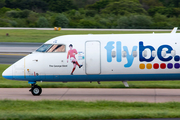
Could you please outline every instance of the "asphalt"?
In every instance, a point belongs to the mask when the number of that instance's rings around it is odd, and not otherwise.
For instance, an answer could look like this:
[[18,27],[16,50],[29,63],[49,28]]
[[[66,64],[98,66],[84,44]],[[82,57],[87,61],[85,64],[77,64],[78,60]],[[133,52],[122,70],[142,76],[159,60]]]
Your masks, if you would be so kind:
[[39,96],[33,96],[29,91],[30,88],[0,88],[1,94],[0,93],[0,98],[1,100],[5,99],[18,100],[71,100],[90,101],[104,100],[111,101],[117,101],[136,102],[148,102],[152,103],[167,102],[171,102],[173,101],[180,102],[180,89],[109,89],[81,88],[42,88],[42,94]]
[[25,54],[0,54],[0,64],[12,64],[19,60],[25,56]]
[[43,44],[41,43],[34,43],[20,42],[0,42],[0,47],[39,47],[39,46]]
[[31,43],[15,42],[0,42],[0,64],[12,64],[14,63],[28,54],[29,54],[34,51],[42,45],[44,43]]
[[27,43],[19,42],[21,43],[15,42],[0,42],[0,53],[30,53],[34,51],[42,45],[44,43]]

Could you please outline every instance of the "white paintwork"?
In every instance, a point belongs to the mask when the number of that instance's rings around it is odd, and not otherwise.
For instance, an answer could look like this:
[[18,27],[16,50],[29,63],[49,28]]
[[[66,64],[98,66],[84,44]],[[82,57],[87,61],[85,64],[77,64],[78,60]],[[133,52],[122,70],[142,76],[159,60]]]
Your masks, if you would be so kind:
[[[180,75],[180,69],[174,67],[175,63],[179,63],[179,61],[174,60],[175,55],[180,56],[180,33],[174,33],[175,31],[173,30],[172,34],[168,33],[164,34],[114,34],[92,35],[70,35],[60,36],[52,39],[44,43],[45,44],[66,45],[64,52],[51,53],[45,52],[36,52],[36,51],[20,60],[3,72],[3,76],[10,76],[15,75],[12,77],[20,76],[26,78],[29,76],[33,76],[32,80],[37,81],[43,80],[51,77],[48,81],[52,81],[55,79],[61,81],[65,81],[66,77],[70,80],[77,75],[82,75],[86,81],[93,75],[98,75],[93,78],[95,81],[98,76],[97,81],[104,81],[100,77],[100,75],[109,75],[106,77],[115,77],[113,78],[115,81],[117,75],[125,75],[128,77],[131,75],[162,75],[171,74],[173,78],[173,74]],[[70,49],[69,45],[72,44],[74,49],[79,53],[73,53],[78,63],[83,66],[80,69],[77,65],[72,77],[71,73],[74,65],[70,57],[68,59],[67,54]],[[150,70],[145,67],[145,69],[140,69],[140,64],[149,64],[153,65],[156,63],[160,64],[165,62],[166,66],[170,63],[174,66],[172,69],[166,67],[165,69],[154,69],[153,66]],[[152,46],[155,50],[151,51],[149,48],[144,49],[143,55],[142,55],[145,59],[149,59],[151,56],[156,57],[151,61],[140,61],[140,42],[143,42],[143,47]],[[171,52],[167,53],[168,48],[163,48],[159,55],[166,59],[172,55],[172,59],[168,61],[162,61],[158,56],[157,50],[163,45],[167,45],[173,48]],[[108,62],[107,47],[109,42],[113,42],[112,46],[109,48],[113,47],[111,52],[112,60],[111,62]],[[134,53],[133,61],[131,65],[127,67],[127,63],[130,63],[130,59],[127,57],[132,55]],[[147,79],[154,76],[148,76],[143,78]],[[118,61],[118,57],[121,57],[121,61]],[[137,78],[132,76],[131,80]],[[176,80],[179,78],[175,77],[174,80]],[[121,80],[121,76],[117,77]],[[138,48],[134,51],[133,48]],[[78,81],[78,79],[74,80],[74,81]],[[127,48],[127,51],[124,50]]]
[[178,28],[179,27],[174,27],[174,29],[170,32],[172,33],[176,33],[176,32]]

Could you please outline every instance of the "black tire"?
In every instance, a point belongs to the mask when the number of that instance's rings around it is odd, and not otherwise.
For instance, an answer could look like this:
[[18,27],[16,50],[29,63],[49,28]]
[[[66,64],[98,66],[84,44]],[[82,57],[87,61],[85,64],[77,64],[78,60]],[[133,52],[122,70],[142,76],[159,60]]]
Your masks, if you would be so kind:
[[42,92],[42,90],[40,86],[38,86],[36,85],[32,87],[31,92],[34,96],[39,96]]

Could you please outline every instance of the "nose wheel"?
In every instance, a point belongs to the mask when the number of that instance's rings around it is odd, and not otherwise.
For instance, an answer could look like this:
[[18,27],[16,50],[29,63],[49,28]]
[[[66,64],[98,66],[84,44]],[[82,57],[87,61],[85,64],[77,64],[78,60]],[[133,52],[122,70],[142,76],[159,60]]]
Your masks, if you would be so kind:
[[39,96],[42,92],[42,90],[40,86],[36,85],[32,85],[34,84],[30,85],[32,86],[30,90],[29,91],[35,96]]

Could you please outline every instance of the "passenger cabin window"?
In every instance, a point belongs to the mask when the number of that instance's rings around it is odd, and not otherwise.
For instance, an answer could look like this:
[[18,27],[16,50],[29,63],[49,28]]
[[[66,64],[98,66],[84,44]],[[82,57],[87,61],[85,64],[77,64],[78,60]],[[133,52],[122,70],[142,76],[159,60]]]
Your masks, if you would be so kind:
[[152,52],[152,57],[156,57],[156,51],[154,49]]
[[127,55],[126,51],[122,51],[122,57],[126,57]]
[[142,53],[143,57],[147,57],[147,50],[144,50]]
[[65,45],[52,45],[52,47],[47,51],[48,53],[51,52],[65,52]]
[[176,56],[176,52],[177,51],[173,50],[172,49],[171,54],[174,58]]
[[162,57],[165,57],[166,55],[166,51],[164,50],[163,49],[161,53]]
[[46,52],[50,53],[55,52],[53,53],[58,52],[65,52],[65,45],[61,44],[53,44],[55,45],[49,44],[43,44],[41,47],[36,50],[36,52]]
[[111,56],[114,58],[116,56],[116,52],[114,51],[112,51]]
[[133,51],[133,57],[137,57],[137,51]]

